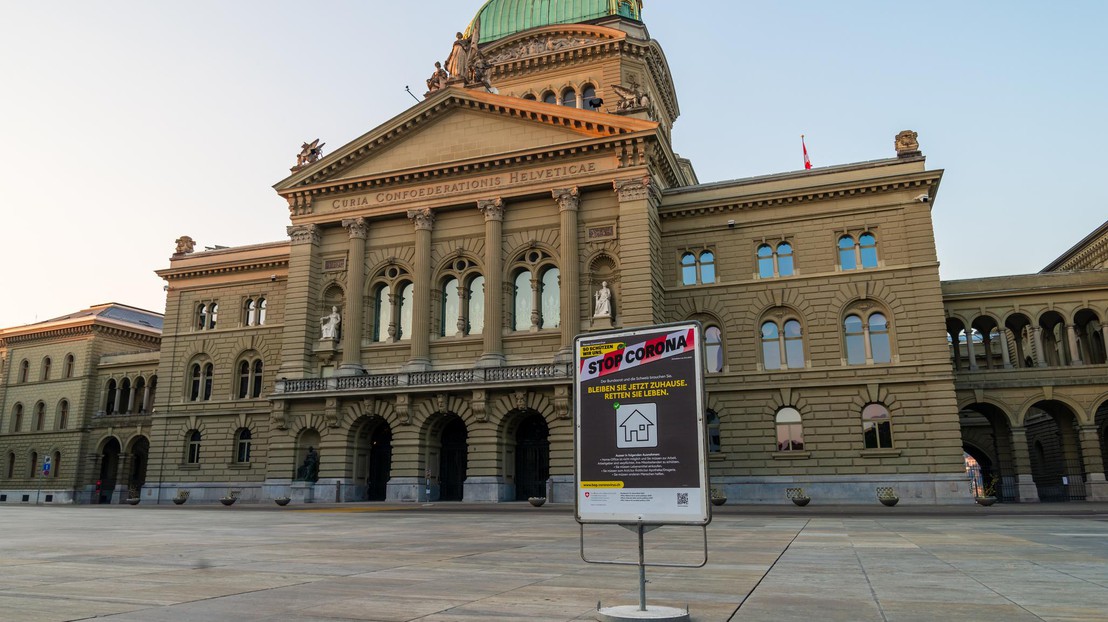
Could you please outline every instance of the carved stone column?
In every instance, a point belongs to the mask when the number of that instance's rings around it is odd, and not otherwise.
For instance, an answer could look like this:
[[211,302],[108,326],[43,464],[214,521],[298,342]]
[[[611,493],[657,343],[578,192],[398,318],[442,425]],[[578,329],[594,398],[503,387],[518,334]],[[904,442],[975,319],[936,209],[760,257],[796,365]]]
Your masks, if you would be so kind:
[[504,294],[502,244],[502,231],[504,208],[504,202],[499,198],[478,201],[478,208],[485,216],[485,311],[483,341],[484,352],[477,363],[477,367],[502,367],[506,361],[503,351],[503,315]]
[[1025,427],[1014,427],[1011,429],[1013,458],[1017,481],[1019,498],[1022,503],[1036,503],[1040,501],[1032,473],[1030,456]]
[[659,222],[656,208],[657,194],[650,176],[644,176],[618,180],[612,182],[619,201],[620,280],[623,285],[620,293],[619,308],[619,324],[624,326],[647,325],[659,323],[663,320],[662,298],[663,286],[657,249],[661,247]]
[[1098,434],[1097,426],[1081,426],[1078,431],[1078,435],[1086,478],[1086,501],[1108,501],[1108,483],[1105,476],[1104,460]]
[[571,362],[573,358],[572,346],[574,337],[580,332],[580,263],[578,239],[578,217],[580,202],[580,193],[577,187],[552,190],[552,194],[559,207],[561,248],[561,290],[560,294],[561,334],[561,348],[555,358],[556,362]]
[[431,302],[431,238],[434,222],[434,213],[428,208],[409,210],[407,214],[415,228],[415,266],[412,322],[411,353],[409,361],[406,367],[406,371],[425,371],[430,369],[429,345],[430,319],[432,315]]
[[1047,365],[1042,338],[1042,328],[1039,326],[1032,326],[1033,347],[1035,350],[1036,367],[1046,367]]
[[1003,365],[1005,369],[1009,369],[1013,367],[1010,354],[1009,347],[1012,337],[1011,332],[1006,328],[1001,328],[998,332],[1000,337],[1003,341],[1001,350]]
[[288,226],[287,231],[291,241],[289,264],[289,277],[285,293],[284,318],[281,348],[281,365],[277,373],[278,378],[284,377],[293,379],[313,376],[315,372],[312,360],[312,344],[319,339],[319,320],[313,312],[319,293],[319,280],[318,251],[321,240],[321,229],[313,224]]
[[345,315],[342,319],[342,362],[335,375],[346,376],[361,375],[364,371],[361,359],[361,348],[364,325],[364,314],[363,293],[365,276],[364,272],[366,244],[368,232],[368,224],[365,218],[343,219],[342,224],[349,234],[349,245],[347,263],[347,274]]
[[973,337],[973,329],[970,327],[965,330],[967,341],[968,370],[973,371],[979,370],[976,360],[976,355]]
[[122,381],[116,383],[115,396],[113,407],[113,412],[107,414],[116,414],[125,412],[122,402]]
[[1080,366],[1084,364],[1081,355],[1077,340],[1075,327],[1071,324],[1066,324],[1066,331],[1071,357],[1071,365]]

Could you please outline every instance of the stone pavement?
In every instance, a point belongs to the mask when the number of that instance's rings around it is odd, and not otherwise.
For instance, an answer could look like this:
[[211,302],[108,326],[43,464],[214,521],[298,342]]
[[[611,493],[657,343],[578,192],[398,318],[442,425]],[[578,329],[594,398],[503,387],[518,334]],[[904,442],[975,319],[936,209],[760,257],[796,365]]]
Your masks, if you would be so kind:
[[[102,618],[112,621],[368,621],[591,620],[598,600],[606,606],[638,602],[635,567],[587,565],[579,558],[579,532],[569,507],[356,504],[339,506],[241,507],[56,507],[0,506],[0,620],[26,622]],[[1108,506],[1072,503],[1064,506],[997,506],[993,508],[743,508],[725,507],[709,528],[710,563],[703,569],[649,569],[648,596],[652,604],[689,607],[694,621],[950,621],[1108,621]],[[648,534],[648,559],[693,562],[702,546],[698,529],[668,527]],[[587,541],[589,557],[634,559],[635,535],[616,527],[589,527]]]

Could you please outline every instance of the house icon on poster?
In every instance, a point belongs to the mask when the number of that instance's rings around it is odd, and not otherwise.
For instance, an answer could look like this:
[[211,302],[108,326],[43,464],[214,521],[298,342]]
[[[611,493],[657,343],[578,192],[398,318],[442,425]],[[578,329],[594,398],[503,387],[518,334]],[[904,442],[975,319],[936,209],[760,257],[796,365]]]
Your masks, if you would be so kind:
[[658,443],[657,426],[657,404],[638,404],[622,406],[617,410],[617,447],[622,448],[649,447],[657,447]]

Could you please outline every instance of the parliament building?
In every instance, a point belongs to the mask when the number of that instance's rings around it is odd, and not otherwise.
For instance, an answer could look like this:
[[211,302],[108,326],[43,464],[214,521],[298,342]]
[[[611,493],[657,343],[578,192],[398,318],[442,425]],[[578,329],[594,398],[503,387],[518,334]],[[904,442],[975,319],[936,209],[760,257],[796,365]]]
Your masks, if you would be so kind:
[[248,502],[448,501],[505,502],[540,496],[574,502],[573,339],[587,332],[697,319],[704,326],[707,439],[711,485],[735,503],[786,503],[789,489],[802,488],[817,503],[873,503],[878,489],[891,488],[904,504],[970,503],[986,487],[1004,502],[1107,500],[1108,374],[1104,320],[1108,312],[1108,222],[1038,274],[941,282],[932,219],[943,171],[929,169],[914,131],[891,136],[882,159],[715,183],[699,183],[692,162],[672,151],[671,132],[681,110],[664,52],[646,29],[640,0],[489,0],[455,41],[448,60],[434,69],[423,101],[330,153],[306,143],[289,175],[273,187],[288,204],[287,240],[200,252],[186,235],[158,274],[167,284],[165,315],[116,304],[97,305],[50,321],[0,330],[0,503],[166,503],[187,496],[191,505],[232,495]]

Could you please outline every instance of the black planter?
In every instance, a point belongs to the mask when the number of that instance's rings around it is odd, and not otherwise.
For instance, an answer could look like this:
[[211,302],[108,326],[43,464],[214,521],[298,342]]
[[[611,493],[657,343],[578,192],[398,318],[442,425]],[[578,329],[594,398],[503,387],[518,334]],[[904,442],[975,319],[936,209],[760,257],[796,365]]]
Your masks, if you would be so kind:
[[540,507],[546,503],[546,497],[529,497],[528,501],[532,506],[536,507]]
[[291,499],[287,497],[280,497],[274,499],[275,503],[279,506],[285,507],[290,503]]
[[896,505],[899,501],[899,497],[882,497],[878,499],[882,504],[888,507],[892,507]]
[[125,500],[126,503],[133,506],[139,504],[141,500],[140,498],[129,498]]
[[720,506],[724,505],[727,501],[727,497],[711,497],[711,503],[716,506]]
[[236,497],[225,497],[220,499],[220,502],[225,506],[230,506],[234,504],[237,499]]
[[810,503],[811,499],[810,497],[795,497],[791,499],[794,504],[800,507],[804,507]]
[[986,497],[976,497],[975,500],[976,503],[982,506],[987,507],[991,506],[997,502],[997,498],[994,496],[990,496]]

